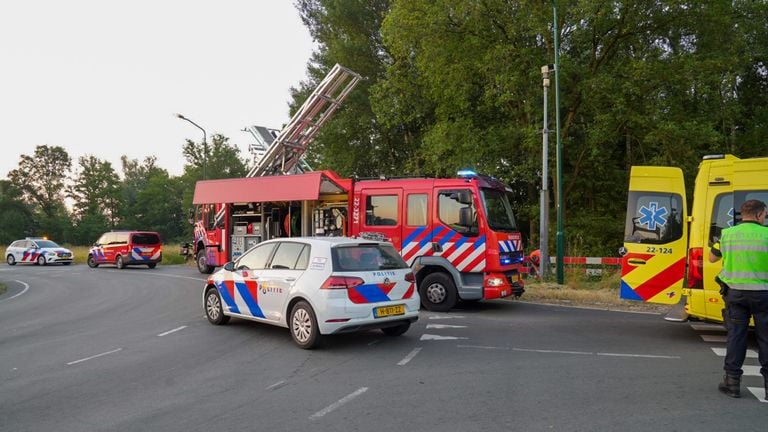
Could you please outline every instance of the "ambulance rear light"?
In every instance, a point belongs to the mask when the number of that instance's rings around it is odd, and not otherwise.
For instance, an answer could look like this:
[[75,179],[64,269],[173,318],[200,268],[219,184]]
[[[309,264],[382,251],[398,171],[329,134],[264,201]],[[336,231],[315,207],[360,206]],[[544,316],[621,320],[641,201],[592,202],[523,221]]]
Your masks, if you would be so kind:
[[703,288],[703,248],[689,248],[687,283],[688,288],[692,288],[699,289]]
[[323,284],[320,288],[323,289],[346,289],[355,287],[364,284],[364,280],[360,278],[356,277],[336,276],[330,276]]
[[415,283],[416,281],[415,276],[413,272],[410,272],[405,275],[405,280],[406,282]]

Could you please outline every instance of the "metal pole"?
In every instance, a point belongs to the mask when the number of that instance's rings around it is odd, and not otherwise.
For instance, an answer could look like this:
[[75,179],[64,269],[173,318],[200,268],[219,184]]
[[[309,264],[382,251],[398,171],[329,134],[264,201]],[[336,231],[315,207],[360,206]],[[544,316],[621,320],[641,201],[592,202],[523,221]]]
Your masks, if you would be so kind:
[[183,115],[178,112],[175,116],[190,123],[202,131],[204,136],[203,143],[204,150],[203,161],[203,179],[207,179],[207,155],[208,151],[207,140],[207,134],[205,130],[200,126],[193,121],[187,118]]
[[548,180],[548,138],[549,134],[548,125],[548,89],[550,85],[549,74],[550,68],[549,64],[541,67],[543,82],[543,123],[542,136],[543,140],[542,145],[542,185],[540,197],[540,244],[539,249],[540,253],[539,272],[542,280],[549,278],[550,274],[548,237],[549,223],[549,203]]
[[553,29],[554,34],[555,66],[556,131],[557,147],[556,157],[557,163],[557,232],[556,236],[557,250],[557,284],[564,284],[564,270],[563,266],[564,254],[563,202],[563,178],[562,147],[560,131],[560,104],[559,100],[560,96],[559,81],[559,36],[557,12],[557,4],[556,0],[552,0],[554,24]]

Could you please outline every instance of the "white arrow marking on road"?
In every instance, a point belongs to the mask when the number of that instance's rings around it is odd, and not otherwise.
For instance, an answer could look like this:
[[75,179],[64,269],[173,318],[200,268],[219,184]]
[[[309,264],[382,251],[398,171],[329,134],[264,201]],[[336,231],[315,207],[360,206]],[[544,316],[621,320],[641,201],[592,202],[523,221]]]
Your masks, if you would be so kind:
[[466,337],[462,337],[444,336],[427,334],[423,334],[420,339],[421,340],[452,340],[465,339],[469,339]]
[[367,387],[363,387],[348,395],[336,402],[330,405],[322,410],[317,412],[309,417],[310,419],[314,419],[322,417],[327,414],[345,404],[351,400],[367,391],[368,389]]
[[727,338],[726,336],[716,335],[700,335],[703,341],[708,342],[727,342]]
[[119,348],[114,350],[106,352],[92,356],[67,363],[67,365],[72,365],[80,363],[89,360],[93,359],[110,354],[118,352],[122,350],[122,348]]
[[765,403],[768,402],[764,397],[765,395],[765,389],[761,387],[747,387],[750,392],[761,402]]
[[406,364],[411,360],[420,352],[422,348],[418,347],[413,350],[404,358],[399,362],[398,361],[397,365],[402,366]]
[[429,320],[446,319],[461,318],[465,318],[464,316],[454,315],[441,315],[439,316],[435,315],[431,315],[433,316],[429,316]]
[[456,325],[436,324],[429,324],[425,327],[428,329],[438,329],[455,328],[453,329],[460,328],[466,328],[467,326]]
[[174,329],[161,333],[156,336],[161,337],[162,337],[167,335],[181,330],[187,327],[188,326],[181,326]]
[[[726,354],[726,349],[724,348],[719,348],[711,347],[712,351],[718,356],[723,358]],[[756,351],[752,350],[747,350],[746,354],[746,358],[758,358],[758,355]]]

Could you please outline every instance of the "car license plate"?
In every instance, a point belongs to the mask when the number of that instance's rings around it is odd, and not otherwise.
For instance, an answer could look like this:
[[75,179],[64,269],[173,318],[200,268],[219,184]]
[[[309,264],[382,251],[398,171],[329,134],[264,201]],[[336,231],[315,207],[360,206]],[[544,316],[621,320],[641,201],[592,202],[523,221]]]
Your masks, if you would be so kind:
[[374,317],[377,318],[392,316],[401,315],[405,315],[405,309],[404,305],[395,305],[391,306],[378,307],[374,309]]

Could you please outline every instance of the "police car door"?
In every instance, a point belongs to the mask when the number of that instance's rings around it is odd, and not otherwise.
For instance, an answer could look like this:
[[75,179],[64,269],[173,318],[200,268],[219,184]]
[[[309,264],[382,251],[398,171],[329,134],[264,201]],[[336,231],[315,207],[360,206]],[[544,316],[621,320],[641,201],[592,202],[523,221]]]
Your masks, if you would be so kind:
[[622,262],[620,296],[624,299],[645,301],[654,303],[675,304],[681,299],[685,269],[688,236],[686,195],[684,185],[683,173],[679,168],[638,166],[632,167],[630,178]]
[[265,243],[257,246],[247,252],[235,262],[235,270],[230,274],[231,280],[230,296],[222,295],[224,302],[231,312],[259,319],[267,319],[267,311],[265,311],[264,297],[261,292],[262,286],[268,279],[266,274],[269,261],[274,251],[276,243]]
[[[293,241],[280,241],[267,268],[260,272],[259,290],[260,302],[263,312],[268,320],[280,323],[285,320],[285,310],[287,306],[287,300],[293,290],[298,288],[296,285],[307,267],[309,256],[309,245]],[[313,285],[310,289],[315,289],[319,285]]]

